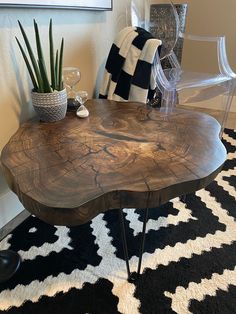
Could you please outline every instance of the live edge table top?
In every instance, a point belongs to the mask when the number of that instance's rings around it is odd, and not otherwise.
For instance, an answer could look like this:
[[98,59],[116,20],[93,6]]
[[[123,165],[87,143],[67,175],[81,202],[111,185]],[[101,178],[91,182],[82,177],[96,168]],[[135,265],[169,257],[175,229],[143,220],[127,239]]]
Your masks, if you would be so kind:
[[85,119],[78,119],[74,113],[68,113],[65,119],[52,123],[44,123],[34,120],[28,122],[22,125],[3,149],[1,159],[5,175],[10,188],[16,193],[26,209],[41,219],[52,224],[72,226],[86,223],[98,214],[109,209],[120,208],[135,208],[155,207],[177,196],[192,192],[208,185],[220,171],[226,157],[226,151],[219,138],[220,126],[214,118],[205,114],[192,111],[177,109],[167,116],[156,109],[151,108],[139,103],[126,103],[104,100],[89,100],[86,105],[90,112],[90,116]]

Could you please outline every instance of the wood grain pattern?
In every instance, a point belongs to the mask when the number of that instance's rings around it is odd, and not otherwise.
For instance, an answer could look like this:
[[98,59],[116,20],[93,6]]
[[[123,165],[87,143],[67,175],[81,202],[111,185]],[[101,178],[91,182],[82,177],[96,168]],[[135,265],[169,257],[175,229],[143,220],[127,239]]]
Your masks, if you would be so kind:
[[99,213],[110,209],[123,207],[130,208],[138,207],[143,208],[147,206],[154,207],[164,203],[173,198],[199,189],[209,184],[221,169],[226,157],[226,151],[219,138],[220,125],[215,119],[205,114],[181,109],[177,109],[167,116],[155,109],[143,105],[139,103],[122,103],[105,100],[91,100],[86,103],[91,115],[86,119],[79,119],[72,113],[68,113],[65,119],[54,123],[43,123],[36,121],[31,121],[22,125],[4,148],[2,152],[1,159],[4,170],[9,186],[17,195],[27,210],[48,223],[60,225],[78,225],[89,221]]

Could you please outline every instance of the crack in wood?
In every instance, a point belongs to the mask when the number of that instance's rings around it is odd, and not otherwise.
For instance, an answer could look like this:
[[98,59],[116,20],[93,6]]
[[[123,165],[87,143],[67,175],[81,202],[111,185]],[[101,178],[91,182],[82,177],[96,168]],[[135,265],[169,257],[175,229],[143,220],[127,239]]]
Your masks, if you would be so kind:
[[95,133],[110,138],[122,141],[134,142],[145,143],[149,143],[149,141],[144,138],[136,138],[120,134],[116,133],[109,133],[102,131],[100,131],[96,130]]

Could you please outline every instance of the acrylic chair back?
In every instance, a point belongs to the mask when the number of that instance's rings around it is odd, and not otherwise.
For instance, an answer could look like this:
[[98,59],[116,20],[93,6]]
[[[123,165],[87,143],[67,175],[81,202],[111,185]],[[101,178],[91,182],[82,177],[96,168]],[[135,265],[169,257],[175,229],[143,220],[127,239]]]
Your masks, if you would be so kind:
[[[149,31],[156,37],[158,33],[158,38],[162,40],[162,51],[160,57],[157,52],[154,62],[153,70],[156,78],[157,85],[162,97],[162,106],[168,111],[177,105],[189,106],[189,108],[198,110],[207,109],[207,112],[217,118],[221,125],[223,130],[228,113],[229,112],[236,84],[236,75],[229,66],[225,45],[225,36],[203,36],[186,34],[180,30],[180,24],[177,11],[175,7],[171,1],[157,0],[131,0],[131,5],[130,10],[131,20],[129,25],[142,27]],[[188,41],[192,48],[195,44],[201,49],[202,45],[213,43],[215,48],[206,50],[208,57],[213,53],[217,56],[216,60],[217,66],[216,72],[209,72],[202,68],[194,70],[186,69],[186,63],[184,62],[180,65],[176,56],[173,50],[178,39],[184,40],[186,46]],[[167,69],[163,67],[163,59],[169,59],[171,67]],[[196,59],[192,58],[191,65],[195,65]],[[191,53],[191,49],[188,55],[188,60]],[[202,60],[208,59],[205,56]]]
[[131,16],[131,26],[138,26],[144,28],[148,31],[155,37],[162,40],[162,47],[160,57],[161,61],[162,60],[171,55],[175,46],[179,36],[180,24],[179,17],[176,8],[171,1],[167,0],[145,0],[147,1],[139,0],[131,0],[130,8]]

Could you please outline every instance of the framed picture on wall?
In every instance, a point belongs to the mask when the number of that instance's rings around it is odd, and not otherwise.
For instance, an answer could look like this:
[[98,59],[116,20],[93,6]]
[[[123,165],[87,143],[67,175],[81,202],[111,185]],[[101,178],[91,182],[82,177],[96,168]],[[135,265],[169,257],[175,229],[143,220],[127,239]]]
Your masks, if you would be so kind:
[[112,10],[112,0],[0,0],[0,6],[11,7],[28,7],[47,8],[52,7],[56,8],[75,9],[99,10]]

